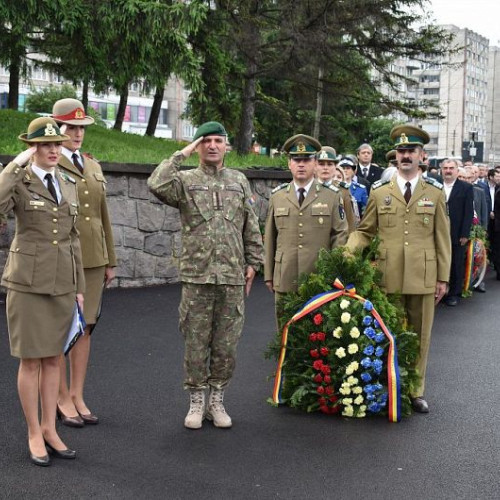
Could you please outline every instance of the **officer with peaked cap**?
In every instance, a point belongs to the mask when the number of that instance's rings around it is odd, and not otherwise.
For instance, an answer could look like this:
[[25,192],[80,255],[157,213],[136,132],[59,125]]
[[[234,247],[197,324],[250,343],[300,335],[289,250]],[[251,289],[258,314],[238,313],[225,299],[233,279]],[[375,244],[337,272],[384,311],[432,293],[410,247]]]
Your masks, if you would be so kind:
[[412,389],[412,404],[415,411],[425,413],[429,411],[427,402],[424,398],[426,368],[435,306],[446,293],[450,272],[451,246],[449,219],[447,213],[443,186],[431,178],[422,178],[419,174],[419,164],[422,160],[423,146],[430,140],[427,132],[410,124],[395,126],[391,132],[398,164],[398,171],[390,180],[373,184],[364,216],[357,231],[351,234],[347,246],[351,249],[367,247],[376,235],[380,238],[378,265],[382,275],[382,285],[388,294],[399,294],[411,328],[420,336],[420,353],[416,366],[421,378],[420,384]]
[[[19,395],[28,426],[28,441],[30,460],[41,467],[51,465],[47,450],[56,458],[75,459],[76,452],[68,449],[59,436],[55,427],[57,397],[59,381],[59,359],[63,352],[75,309],[75,298],[82,308],[85,284],[76,219],[78,212],[78,199],[75,179],[58,169],[62,141],[69,140],[51,117],[38,117],[30,123],[27,132],[18,137],[30,147],[18,155],[0,174],[0,213],[15,212],[16,228],[1,283],[7,290],[6,306],[11,354],[20,359],[18,378]],[[39,402],[41,406],[41,421],[39,421]]]
[[345,244],[347,237],[347,224],[342,197],[338,188],[332,185],[326,186],[316,180],[314,175],[317,164],[316,155],[321,151],[321,144],[315,139],[307,135],[299,134],[288,139],[282,147],[288,156],[288,165],[293,177],[292,182],[283,184],[274,189],[270,199],[265,229],[265,282],[270,291],[276,292],[278,325],[280,314],[278,301],[280,294],[297,290],[299,276],[303,273],[310,273],[314,271],[316,261],[321,248],[329,249]]
[[335,149],[328,146],[323,146],[317,156],[316,176],[318,180],[328,186],[333,184],[334,186],[338,187],[342,196],[348,227],[349,234],[356,228],[360,218],[358,210],[358,205],[356,201],[351,195],[348,184],[343,180],[335,180],[334,175],[337,168],[343,173],[343,170],[336,166],[341,156],[337,156]]
[[[182,255],[180,261],[180,278],[182,282],[182,297],[179,309],[179,324],[185,340],[185,373],[184,388],[190,391],[190,408],[184,422],[186,428],[199,429],[205,417],[213,422],[216,427],[229,428],[233,424],[223,405],[224,391],[231,379],[235,365],[236,349],[242,331],[244,316],[244,293],[249,294],[253,279],[263,261],[262,235],[253,206],[253,196],[247,179],[240,171],[224,168],[227,133],[222,124],[213,121],[202,124],[197,130],[193,142],[160,164],[148,180],[149,189],[163,202],[179,209],[182,226]],[[192,170],[178,170],[182,162],[196,150],[201,158],[199,167]],[[208,401],[205,405],[205,391],[210,388]]]

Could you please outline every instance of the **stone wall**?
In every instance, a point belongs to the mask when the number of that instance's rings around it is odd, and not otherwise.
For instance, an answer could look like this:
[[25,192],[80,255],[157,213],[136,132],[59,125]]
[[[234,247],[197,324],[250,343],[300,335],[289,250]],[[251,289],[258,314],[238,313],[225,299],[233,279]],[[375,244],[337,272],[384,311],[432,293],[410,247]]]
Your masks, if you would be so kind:
[[[180,220],[178,210],[163,204],[149,192],[146,181],[155,167],[151,165],[115,164],[102,163],[107,182],[108,206],[112,222],[118,263],[114,285],[120,287],[136,287],[168,283],[178,281],[178,259],[181,253]],[[256,197],[255,209],[263,226],[267,212],[271,189],[283,182],[287,182],[291,178],[288,171],[260,169],[255,168],[244,171],[251,185]],[[10,213],[6,232],[0,235],[0,266],[2,270],[8,254],[9,245],[14,233],[14,219]],[[10,158],[0,156],[0,162],[7,164]]]

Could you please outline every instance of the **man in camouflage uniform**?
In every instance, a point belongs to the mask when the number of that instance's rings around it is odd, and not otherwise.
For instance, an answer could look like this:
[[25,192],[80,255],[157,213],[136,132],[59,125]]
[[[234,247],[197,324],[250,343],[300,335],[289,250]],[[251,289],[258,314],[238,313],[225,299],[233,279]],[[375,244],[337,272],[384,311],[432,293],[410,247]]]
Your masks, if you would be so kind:
[[[252,207],[253,199],[248,181],[241,172],[224,168],[227,133],[219,122],[207,122],[198,128],[192,143],[160,164],[148,180],[149,189],[163,202],[179,209],[182,226],[182,255],[180,261],[180,278],[182,282],[182,296],[179,309],[181,330],[185,339],[185,354],[184,359],[185,375],[184,388],[190,390],[190,408],[183,425],[193,430],[200,428],[205,415],[216,427],[231,428],[232,422],[223,405],[224,390],[231,378],[235,365],[236,348],[244,323],[244,292],[248,295],[256,272],[263,261],[263,245],[257,217]],[[200,155],[200,166],[194,170],[179,171],[180,163],[196,150]],[[205,406],[205,391],[209,387],[211,392]]]

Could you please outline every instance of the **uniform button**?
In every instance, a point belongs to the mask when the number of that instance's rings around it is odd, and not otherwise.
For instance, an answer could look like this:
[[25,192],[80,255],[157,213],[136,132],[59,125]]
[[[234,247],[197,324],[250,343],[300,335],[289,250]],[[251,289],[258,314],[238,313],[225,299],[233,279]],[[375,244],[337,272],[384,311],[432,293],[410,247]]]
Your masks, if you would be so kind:
[[409,209],[406,209],[406,213],[409,213]]
[[86,216],[88,217],[85,217],[86,222],[87,221],[90,221],[90,217]]
[[303,227],[303,223],[299,223],[299,225],[298,223],[299,227]]
[[57,228],[56,230],[55,228],[52,232],[54,233],[52,234],[57,234],[58,232]]
[[406,235],[409,234],[409,231],[404,231],[405,236]]
[[58,208],[57,207],[53,207],[53,211],[56,212],[58,211]]
[[56,223],[58,222],[58,219],[57,218],[53,218],[53,222]]
[[304,214],[301,212],[299,212],[299,216],[302,216]]
[[84,194],[88,195],[90,193],[88,192],[90,191],[86,190],[85,189]]
[[302,232],[301,234],[300,232],[299,237],[302,238],[303,236]]
[[407,242],[405,242],[405,246],[408,246],[410,244]]
[[15,252],[20,252],[18,251],[20,250],[18,246],[15,250]]
[[18,168],[15,169],[15,174],[17,174],[18,173],[20,169]]
[[52,243],[54,244],[52,245],[57,245],[58,243],[57,239],[56,241],[55,239]]
[[300,244],[298,246],[299,249],[303,248],[303,246],[304,245]]
[[410,222],[407,220],[404,221],[406,225],[407,224]]
[[35,205],[34,208],[36,210],[39,208]]
[[86,180],[82,178],[81,181],[83,183],[87,182],[86,181]]
[[85,208],[89,208],[89,204],[87,203],[85,203],[84,206]]

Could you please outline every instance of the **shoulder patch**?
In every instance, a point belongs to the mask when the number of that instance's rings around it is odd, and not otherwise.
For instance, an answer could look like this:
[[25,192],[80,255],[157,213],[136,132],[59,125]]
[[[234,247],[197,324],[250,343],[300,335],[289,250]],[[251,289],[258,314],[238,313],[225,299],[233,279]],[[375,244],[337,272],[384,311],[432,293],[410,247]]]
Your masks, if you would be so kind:
[[272,194],[273,194],[281,190],[282,189],[286,188],[289,184],[288,183],[284,183],[280,185],[279,185],[272,190],[271,193]]
[[437,188],[442,190],[444,186],[443,185],[442,183],[431,177],[425,177],[425,182]]
[[338,181],[339,188],[340,187],[345,189],[349,189],[349,185],[344,181]]
[[338,192],[339,190],[340,189],[332,184],[322,183],[320,182],[318,185],[322,186],[324,188],[329,189],[335,192]]
[[379,180],[375,182],[374,182],[371,187],[372,190],[376,189],[391,182],[390,180],[382,181],[383,180]]
[[71,183],[76,184],[76,180],[72,177],[65,173],[66,172],[59,171],[60,177],[64,180]]

